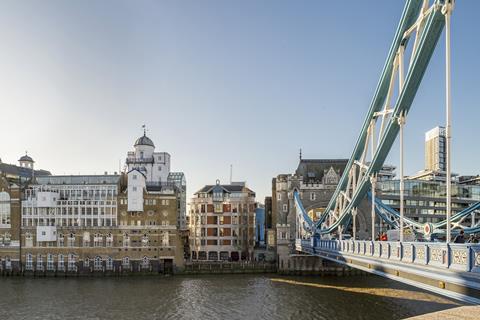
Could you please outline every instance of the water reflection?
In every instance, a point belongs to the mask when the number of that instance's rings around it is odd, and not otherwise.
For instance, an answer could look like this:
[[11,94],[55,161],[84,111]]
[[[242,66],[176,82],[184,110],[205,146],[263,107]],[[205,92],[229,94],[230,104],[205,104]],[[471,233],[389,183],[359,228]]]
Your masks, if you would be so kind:
[[165,278],[152,277],[116,278],[55,279],[5,278],[0,279],[0,286],[4,294],[0,300],[2,319],[191,319],[392,319],[401,319],[406,317],[454,307],[459,304],[451,300],[424,292],[408,286],[385,279],[372,276],[331,277],[290,277],[243,275],[226,275],[222,276],[175,277]]

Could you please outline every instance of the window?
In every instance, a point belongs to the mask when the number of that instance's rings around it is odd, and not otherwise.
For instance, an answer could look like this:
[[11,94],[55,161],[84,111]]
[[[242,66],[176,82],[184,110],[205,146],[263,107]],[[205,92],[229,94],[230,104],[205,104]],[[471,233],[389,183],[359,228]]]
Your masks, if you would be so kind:
[[311,201],[315,201],[316,199],[316,194],[313,192],[311,192],[310,195],[310,199]]
[[64,260],[64,256],[63,254],[59,254],[58,257],[58,270],[63,271],[65,271]]
[[279,191],[277,194],[277,200],[280,201],[282,199],[281,194]]
[[135,173],[133,176],[133,180],[137,180],[137,175]]
[[96,258],[95,256],[94,263],[94,270],[97,271],[102,271],[103,269],[102,265],[102,261],[101,257],[97,256]]
[[68,264],[67,266],[69,271],[76,271],[76,258],[74,254],[69,254],[68,257]]
[[94,237],[94,247],[102,247],[103,245],[103,236],[100,234],[95,234]]
[[10,227],[10,218],[11,214],[10,209],[11,211],[10,204],[10,195],[6,192],[0,192],[0,226],[5,227]]
[[130,239],[128,233],[125,233],[123,236],[123,246],[125,247],[129,247],[130,245]]
[[106,238],[106,247],[112,247],[113,245],[113,237],[111,233],[109,233]]
[[26,270],[33,271],[33,258],[32,254],[27,254],[26,259],[26,267],[25,265]]
[[25,234],[25,246],[28,247],[33,247],[33,239],[31,233],[27,232]]
[[143,247],[147,247],[149,243],[149,239],[147,235],[145,233],[142,238],[142,245]]
[[89,268],[90,266],[90,260],[87,256],[87,259],[86,257],[83,263],[84,268]]
[[122,267],[125,268],[130,268],[130,262],[129,257],[124,257],[122,260]]
[[132,191],[137,191],[137,187],[135,186],[133,186],[132,189]]
[[41,254],[37,255],[37,262],[36,269],[40,271],[43,271],[43,258]]
[[48,254],[47,257],[47,270],[50,271],[54,271],[54,256],[52,254]]
[[288,208],[287,204],[283,204],[283,212],[288,212]]
[[106,261],[106,270],[110,270],[109,271],[113,270],[113,259],[110,257],[108,257]]
[[64,245],[64,236],[63,234],[59,234],[58,236],[58,240],[57,245],[59,247],[63,247]]
[[68,239],[67,243],[68,247],[74,247],[75,245],[75,234],[71,233],[68,238]]
[[150,265],[149,258],[145,256],[144,256],[142,260],[142,268],[144,269],[148,269]]

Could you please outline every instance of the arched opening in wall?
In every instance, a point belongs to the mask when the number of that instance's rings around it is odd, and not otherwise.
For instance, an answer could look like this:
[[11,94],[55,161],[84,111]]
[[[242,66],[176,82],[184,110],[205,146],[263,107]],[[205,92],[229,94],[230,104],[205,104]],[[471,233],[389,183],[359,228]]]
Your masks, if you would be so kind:
[[5,259],[5,268],[6,270],[10,270],[12,269],[11,258],[8,256],[6,256]]
[[76,258],[75,254],[71,253],[68,256],[68,264],[67,266],[69,271],[76,271]]
[[2,191],[1,193],[0,191],[0,227],[6,227],[4,228],[10,227],[11,206],[10,205],[10,195],[6,192]]
[[54,271],[54,255],[49,253],[48,255],[47,253],[47,271]]
[[59,254],[58,257],[58,270],[61,271],[65,271],[64,259],[64,255],[63,254]]
[[130,261],[129,257],[123,257],[122,262],[122,267],[125,269],[129,269],[130,267]]
[[100,256],[96,256],[94,260],[94,270],[97,271],[102,271],[103,268],[102,263],[102,258]]
[[144,256],[142,260],[142,269],[148,269],[150,266],[150,261],[148,257],[146,256]]
[[113,270],[113,259],[112,257],[108,257],[106,261],[106,270],[111,271]]
[[27,253],[26,258],[26,264],[25,269],[29,271],[33,271],[33,255],[29,253]]
[[36,270],[39,271],[43,271],[43,256],[40,254],[38,254],[37,257]]

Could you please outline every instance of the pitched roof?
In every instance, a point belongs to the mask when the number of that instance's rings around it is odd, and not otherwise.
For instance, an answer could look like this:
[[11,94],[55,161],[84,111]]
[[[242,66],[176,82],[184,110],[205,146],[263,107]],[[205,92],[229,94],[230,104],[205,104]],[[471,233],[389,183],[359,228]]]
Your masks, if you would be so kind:
[[[252,190],[244,186],[240,185],[218,185],[219,186],[226,192],[228,193],[245,191],[250,193],[254,193]],[[211,193],[213,190],[217,185],[206,185],[201,189],[199,190],[194,194],[203,193]]]
[[310,182],[312,181],[321,182],[325,173],[331,168],[337,173],[341,176],[349,160],[347,159],[301,159],[295,173],[298,176],[303,176],[304,182]]
[[[25,178],[31,178],[32,174],[32,170],[30,168],[22,167],[10,164],[2,163],[0,163],[0,172],[3,173],[17,176]],[[47,176],[52,174],[48,171],[44,170],[34,170],[36,178],[37,177],[42,176]]]

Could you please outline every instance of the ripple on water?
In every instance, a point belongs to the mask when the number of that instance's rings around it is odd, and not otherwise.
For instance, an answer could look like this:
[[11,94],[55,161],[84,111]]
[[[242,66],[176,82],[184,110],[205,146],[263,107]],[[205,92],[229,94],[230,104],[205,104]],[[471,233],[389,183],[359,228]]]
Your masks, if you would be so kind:
[[459,305],[456,302],[381,278],[371,276],[367,277],[324,278],[312,277],[281,278],[276,276],[269,277],[254,275],[224,275],[220,276],[173,277],[165,278],[156,277],[55,279],[43,278],[0,278],[0,287],[5,294],[0,299],[1,319],[113,319],[117,320],[128,319],[294,319],[399,319],[410,316],[444,309]]

